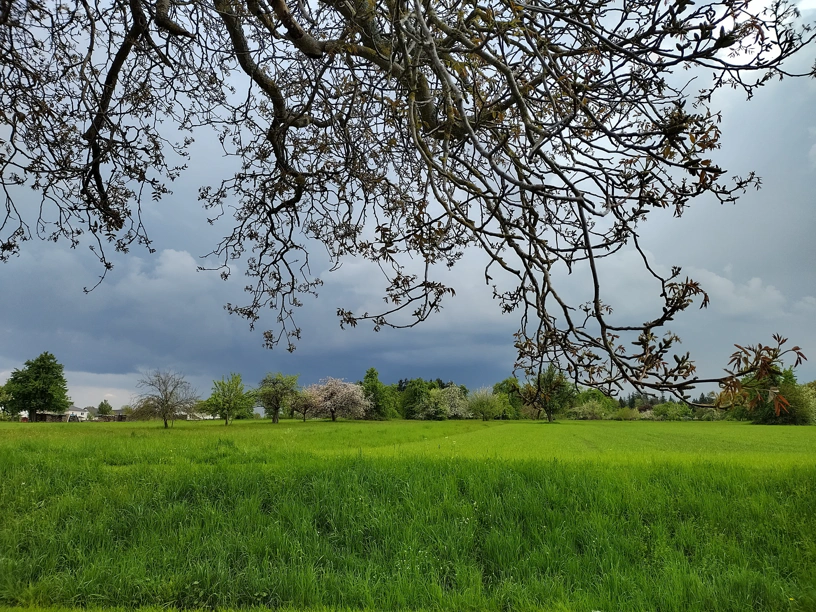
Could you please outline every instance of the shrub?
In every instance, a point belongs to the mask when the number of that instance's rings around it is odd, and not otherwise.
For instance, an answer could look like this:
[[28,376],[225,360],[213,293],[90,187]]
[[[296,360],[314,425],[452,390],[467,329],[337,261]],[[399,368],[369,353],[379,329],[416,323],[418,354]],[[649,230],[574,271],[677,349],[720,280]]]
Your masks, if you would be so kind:
[[400,396],[401,412],[404,419],[421,419],[427,412],[430,399],[430,392],[427,382],[420,378],[409,380]]
[[776,414],[773,401],[764,402],[753,409],[750,413],[750,420],[757,424],[775,424],[808,425],[816,423],[816,392],[806,386],[796,384],[795,380],[786,379],[779,386],[779,394],[783,396],[788,403],[787,410],[781,409],[779,415]]
[[579,420],[600,420],[606,417],[607,412],[604,405],[600,402],[594,399],[592,399],[579,405],[572,407],[567,412],[567,418]]
[[512,376],[500,382],[493,385],[493,390],[494,394],[504,394],[508,396],[509,408],[499,417],[503,419],[517,419],[522,418],[524,405],[521,395],[521,390],[519,380]]
[[751,413],[747,407],[742,405],[736,405],[730,408],[729,408],[724,417],[726,420],[739,421],[747,421],[751,420]]
[[606,395],[598,389],[590,388],[581,390],[577,395],[575,399],[575,405],[584,404],[591,401],[595,401],[601,405],[604,413],[608,415],[616,412],[621,407],[616,400]]
[[623,407],[618,409],[611,418],[614,420],[625,421],[633,420],[637,420],[640,418],[640,414],[638,410],[633,408]]
[[491,388],[487,387],[482,387],[472,392],[468,397],[468,409],[475,417],[484,420],[490,420],[502,414],[509,406],[509,400],[506,394],[495,394]]
[[742,392],[734,398],[734,405],[729,411],[729,418],[743,418],[757,424],[777,424],[806,425],[816,423],[816,394],[811,385],[798,385],[792,367],[783,371],[777,368],[761,379],[747,377],[742,380]]
[[693,411],[693,417],[698,420],[703,421],[716,421],[725,419],[727,413],[715,408],[695,408]]
[[689,419],[692,417],[692,413],[691,408],[687,405],[674,402],[664,402],[666,403],[657,404],[652,410],[655,420],[660,420],[675,421]]

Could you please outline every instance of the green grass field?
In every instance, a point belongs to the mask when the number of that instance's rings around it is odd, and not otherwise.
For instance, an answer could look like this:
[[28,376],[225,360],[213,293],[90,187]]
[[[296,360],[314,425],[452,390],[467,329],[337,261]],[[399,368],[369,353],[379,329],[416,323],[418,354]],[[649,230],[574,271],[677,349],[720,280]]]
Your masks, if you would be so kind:
[[156,423],[0,424],[0,608],[145,608],[326,610],[330,609],[658,611],[816,610],[816,427],[763,427],[730,422],[440,422],[248,422],[179,423],[168,431]]

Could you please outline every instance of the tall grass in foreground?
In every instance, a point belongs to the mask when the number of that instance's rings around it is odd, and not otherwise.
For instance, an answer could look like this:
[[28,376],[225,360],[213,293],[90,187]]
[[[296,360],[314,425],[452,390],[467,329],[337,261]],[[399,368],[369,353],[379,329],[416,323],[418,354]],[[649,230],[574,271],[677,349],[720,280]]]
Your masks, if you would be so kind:
[[[459,448],[476,448],[467,437],[501,429],[444,424],[438,444],[428,443],[436,429],[398,429],[372,424],[357,451],[322,453],[343,430],[327,423],[285,434],[263,423],[225,431],[199,425],[166,433],[144,427],[92,429],[0,429],[0,605],[25,606],[244,608],[250,607],[496,610],[816,610],[816,461],[805,461],[795,444],[779,456],[799,459],[758,465],[729,459],[729,452],[697,451],[697,459],[670,460],[654,449],[635,461],[617,461],[604,456],[510,460],[497,455],[462,457],[443,452],[444,435],[459,437]],[[538,427],[554,439],[579,431],[588,440],[610,444],[603,423],[581,428]],[[637,424],[641,436],[662,437],[666,423]],[[387,447],[422,443],[422,451],[386,457]],[[308,444],[284,444],[282,438],[308,432]]]

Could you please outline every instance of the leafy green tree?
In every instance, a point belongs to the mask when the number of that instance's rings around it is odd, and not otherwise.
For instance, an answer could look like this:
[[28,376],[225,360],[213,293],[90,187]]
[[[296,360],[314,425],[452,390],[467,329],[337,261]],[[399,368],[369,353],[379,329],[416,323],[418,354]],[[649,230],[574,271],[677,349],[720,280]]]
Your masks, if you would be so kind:
[[194,410],[199,401],[198,395],[183,375],[172,371],[156,370],[147,373],[137,382],[137,387],[144,390],[137,398],[131,418],[140,419],[159,418],[163,420],[164,428],[168,428],[168,423],[173,424],[178,415],[188,413]]
[[225,425],[229,425],[230,421],[236,418],[251,418],[256,401],[256,395],[254,391],[245,387],[240,374],[232,373],[229,378],[213,381],[212,394],[206,401],[206,407],[209,413],[225,420]]
[[430,396],[429,384],[421,378],[417,378],[407,381],[401,395],[401,411],[404,418],[409,419],[422,418],[422,414],[426,413],[429,408]]
[[385,410],[386,418],[401,418],[400,408],[401,400],[401,395],[397,389],[397,384],[392,384],[390,385],[384,385],[382,389],[382,394],[380,397],[380,401],[384,410]]
[[11,396],[10,391],[7,391],[4,385],[0,385],[0,412],[6,415],[10,416],[9,411],[7,407],[8,402],[11,400]]
[[101,416],[107,416],[113,414],[113,409],[111,405],[107,399],[103,399],[100,403],[97,408],[97,414]]
[[692,414],[691,408],[687,404],[670,401],[657,404],[652,408],[653,417],[657,420],[677,421],[691,418]]
[[67,393],[67,385],[63,367],[50,352],[44,352],[36,358],[25,362],[23,369],[15,369],[4,386],[7,399],[5,401],[6,411],[12,416],[16,416],[24,410],[28,411],[30,421],[35,422],[37,413],[45,411],[62,414],[70,407],[71,403]]
[[520,418],[523,406],[523,401],[521,395],[521,388],[518,380],[515,376],[511,376],[500,382],[493,385],[493,389],[494,393],[498,394],[502,393],[507,395],[510,409],[504,414],[500,415],[500,418],[509,419],[516,419]]
[[399,414],[397,408],[399,399],[397,394],[390,387],[383,384],[379,379],[378,373],[375,368],[369,368],[366,372],[363,380],[361,384],[366,396],[369,400],[370,404],[370,408],[366,414],[366,419],[381,420],[387,419]]
[[285,375],[279,372],[274,374],[268,373],[262,380],[256,392],[258,401],[263,408],[267,418],[272,418],[273,422],[278,424],[281,412],[285,409],[291,408],[291,403],[299,392],[298,379],[299,375]]
[[[734,405],[745,409],[751,422],[759,424],[802,425],[813,424],[816,419],[816,403],[810,386],[798,384],[792,367],[784,370],[772,371],[762,380],[751,377],[743,381],[743,389],[747,390]],[[753,392],[754,387],[760,391]],[[770,389],[766,393],[763,389]]]
[[573,403],[577,393],[575,386],[566,376],[551,363],[547,368],[541,371],[535,379],[526,383],[522,388],[522,398],[525,404],[533,411],[537,420],[543,411],[545,413],[549,422],[553,422],[555,414],[570,407]]

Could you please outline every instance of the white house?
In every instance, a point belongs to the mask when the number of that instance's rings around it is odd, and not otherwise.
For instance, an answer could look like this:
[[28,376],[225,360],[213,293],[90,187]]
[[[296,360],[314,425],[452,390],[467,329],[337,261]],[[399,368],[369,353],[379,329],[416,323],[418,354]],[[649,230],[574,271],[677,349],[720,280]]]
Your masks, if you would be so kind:
[[80,421],[87,421],[89,418],[89,411],[85,408],[80,408],[76,406],[72,405],[66,412],[69,420],[73,415]]

